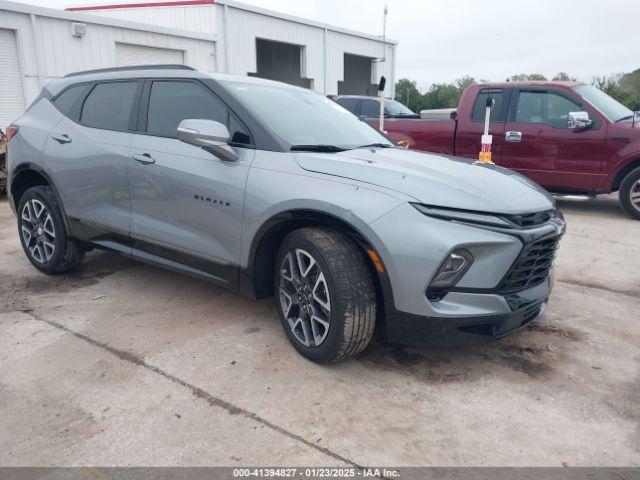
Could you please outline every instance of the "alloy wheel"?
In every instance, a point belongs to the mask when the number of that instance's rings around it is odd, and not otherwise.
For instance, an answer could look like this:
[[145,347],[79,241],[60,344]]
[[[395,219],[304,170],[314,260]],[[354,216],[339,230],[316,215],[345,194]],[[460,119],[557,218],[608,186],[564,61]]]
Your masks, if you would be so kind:
[[325,276],[318,262],[310,253],[302,249],[297,248],[288,252],[283,259],[280,269],[279,296],[282,312],[294,337],[306,347],[317,347],[323,343],[326,338],[330,328],[331,304],[329,290]]
[[631,188],[630,193],[630,199],[631,203],[636,209],[640,211],[640,180],[637,180]]
[[51,260],[55,252],[55,228],[51,214],[44,203],[36,199],[31,199],[26,202],[21,213],[21,232],[24,244],[31,254],[32,258],[41,263],[45,263]]

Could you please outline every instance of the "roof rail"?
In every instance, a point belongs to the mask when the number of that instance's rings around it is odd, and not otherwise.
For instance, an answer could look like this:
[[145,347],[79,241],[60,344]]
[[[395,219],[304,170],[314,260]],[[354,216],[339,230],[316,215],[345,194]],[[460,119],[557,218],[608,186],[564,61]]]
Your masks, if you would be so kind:
[[136,70],[150,70],[159,69],[182,70],[188,70],[195,71],[195,69],[189,66],[177,64],[168,64],[164,65],[160,64],[161,65],[145,65],[122,67],[117,67],[98,69],[75,72],[67,74],[62,78],[67,78],[82,75],[98,73],[103,73],[123,71]]

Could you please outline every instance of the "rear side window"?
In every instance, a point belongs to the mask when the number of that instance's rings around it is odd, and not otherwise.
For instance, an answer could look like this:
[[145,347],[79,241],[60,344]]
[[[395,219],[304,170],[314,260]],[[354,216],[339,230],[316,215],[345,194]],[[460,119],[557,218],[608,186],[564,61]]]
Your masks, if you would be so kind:
[[90,127],[108,130],[123,131],[128,130],[131,113],[137,88],[137,82],[115,82],[113,83],[107,83],[97,84],[85,100],[80,117],[80,123]]
[[228,111],[224,104],[211,93],[201,85],[191,82],[157,81],[152,84],[149,102],[147,122],[147,132],[152,135],[175,138],[179,123],[185,119],[205,119],[214,120],[228,125]]
[[355,114],[357,114],[357,107],[359,100],[360,99],[352,98],[339,98],[336,102],[346,109]]
[[73,108],[76,104],[84,95],[89,87],[89,85],[78,85],[67,88],[64,92],[57,96],[53,103],[64,115],[69,115]]
[[504,91],[497,89],[486,89],[480,91],[476,99],[472,112],[472,121],[484,122],[487,99],[490,96],[494,101],[494,105],[491,110],[490,121],[493,122],[500,122],[506,120],[506,116],[503,110]]

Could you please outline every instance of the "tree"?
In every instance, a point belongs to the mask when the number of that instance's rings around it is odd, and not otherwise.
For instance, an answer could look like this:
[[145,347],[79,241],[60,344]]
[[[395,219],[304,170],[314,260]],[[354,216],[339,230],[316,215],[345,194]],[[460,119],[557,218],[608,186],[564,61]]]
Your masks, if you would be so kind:
[[575,78],[570,77],[566,72],[559,72],[559,73],[551,79],[554,81],[572,81],[574,82],[578,80]]
[[[468,75],[457,79],[452,83],[442,83],[432,84],[428,91],[422,94],[417,87],[416,82],[405,78],[398,81],[396,85],[396,99],[418,114],[423,109],[457,108],[460,97],[465,88],[478,83],[491,83],[487,80],[478,80]],[[632,110],[640,110],[640,69],[630,73],[599,77],[593,77],[592,84]],[[546,77],[541,74],[521,74],[510,76],[509,81],[546,81]],[[561,71],[553,77],[553,81],[577,81],[565,72]]]
[[546,81],[547,79],[544,75],[535,73],[533,74],[520,74],[514,75],[510,77],[509,81],[517,82],[530,81]]
[[461,93],[459,89],[456,85],[443,83],[441,84],[433,84],[425,95],[424,109],[429,109],[452,108],[457,107]]
[[395,99],[402,103],[414,112],[419,112],[423,104],[423,96],[418,89],[415,82],[405,78],[399,80],[396,84],[396,90]]
[[640,110],[640,70],[628,74],[617,74],[606,77],[593,77],[592,84],[610,96],[634,111]]
[[455,80],[454,83],[460,92],[461,94],[467,87],[477,84],[476,80],[472,77],[468,76],[465,76]]

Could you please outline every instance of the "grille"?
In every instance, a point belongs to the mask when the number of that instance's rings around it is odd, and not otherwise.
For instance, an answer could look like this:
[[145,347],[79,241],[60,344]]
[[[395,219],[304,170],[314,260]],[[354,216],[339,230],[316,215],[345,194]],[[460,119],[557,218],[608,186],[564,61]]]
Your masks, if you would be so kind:
[[545,211],[526,214],[522,214],[512,215],[507,216],[508,219],[515,224],[521,227],[532,227],[546,223],[551,220],[554,214],[554,210],[549,210]]
[[539,240],[530,244],[526,245],[524,249],[517,260],[503,280],[498,289],[500,294],[509,294],[524,290],[537,285],[545,281],[549,275],[555,256],[559,241],[559,236]]

